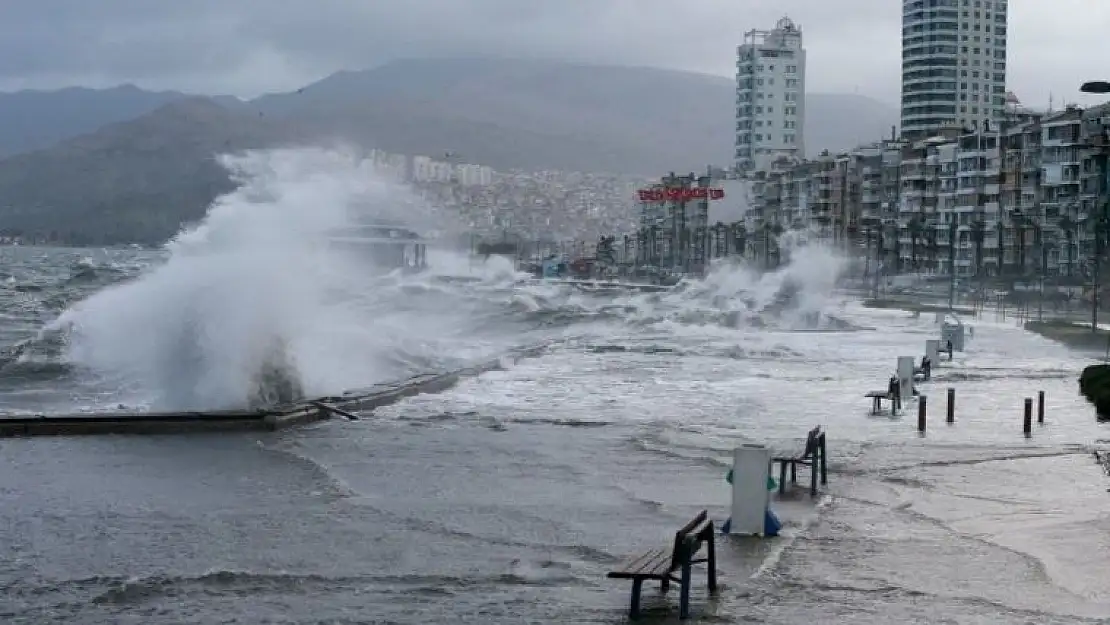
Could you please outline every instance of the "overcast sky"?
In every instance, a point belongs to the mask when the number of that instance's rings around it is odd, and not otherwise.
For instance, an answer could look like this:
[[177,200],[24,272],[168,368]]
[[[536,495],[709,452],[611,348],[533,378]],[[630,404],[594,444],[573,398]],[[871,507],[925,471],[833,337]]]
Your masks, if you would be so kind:
[[[897,0],[33,0],[1,0],[0,5],[0,89],[53,88],[70,85],[107,86],[130,81],[143,87],[250,96],[269,91],[291,90],[340,69],[364,69],[398,58],[448,56],[534,56],[685,69],[732,76],[736,47],[746,29],[770,27],[786,13],[802,27],[809,60],[809,92],[856,92],[897,104],[899,87],[901,2]],[[1057,101],[1093,102],[1075,93],[1082,80],[1110,77],[1110,46],[1104,32],[1110,24],[1110,0],[1010,0],[1008,85],[1028,106],[1045,106],[1051,92]]]

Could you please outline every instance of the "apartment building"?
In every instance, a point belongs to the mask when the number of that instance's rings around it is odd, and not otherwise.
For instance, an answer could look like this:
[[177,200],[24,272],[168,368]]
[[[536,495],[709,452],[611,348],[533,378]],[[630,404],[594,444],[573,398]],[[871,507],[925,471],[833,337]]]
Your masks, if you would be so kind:
[[755,234],[800,228],[821,239],[850,248],[866,248],[869,255],[901,271],[964,277],[1006,275],[1078,276],[1090,271],[1095,248],[1095,223],[1102,217],[1106,236],[1110,234],[1110,210],[1106,203],[1110,182],[1110,137],[1110,108],[1109,104],[1084,111],[1076,107],[1044,114],[1011,109],[1002,128],[965,133],[952,126],[927,139],[886,141],[801,162],[781,159],[753,177],[753,197],[747,227]]
[[744,43],[737,48],[735,156],[735,168],[739,173],[764,169],[780,158],[800,158],[804,156],[805,86],[806,59],[801,28],[788,17],[782,17],[771,30],[751,30],[744,35]]
[[463,186],[487,186],[493,183],[493,170],[489,167],[475,164],[461,163],[456,163],[434,159],[427,156],[412,156],[411,181],[418,182],[457,183]]
[[928,137],[945,128],[954,127],[964,130],[990,130],[998,126],[1004,116],[1007,50],[1007,25],[1008,9],[1006,0],[903,0],[902,37],[902,97],[901,126],[903,135],[908,141]]

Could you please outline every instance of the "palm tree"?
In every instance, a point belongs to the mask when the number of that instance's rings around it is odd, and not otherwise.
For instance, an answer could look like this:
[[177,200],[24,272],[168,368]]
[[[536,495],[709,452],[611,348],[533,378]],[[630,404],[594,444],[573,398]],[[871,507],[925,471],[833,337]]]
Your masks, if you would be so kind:
[[771,240],[773,227],[770,222],[765,222],[763,228],[764,265],[765,269],[770,269]]
[[658,224],[653,224],[649,230],[649,257],[651,260],[651,264],[657,265],[661,262],[659,244],[662,227]]
[[974,245],[975,253],[975,276],[981,280],[983,277],[983,248],[986,231],[986,225],[983,220],[978,219],[971,223],[971,238]]
[[1012,218],[1014,224],[1016,240],[1018,261],[1018,275],[1024,277],[1027,271],[1027,247],[1025,238],[1025,234],[1027,226],[1027,220],[1023,215],[1015,214]]
[[1066,274],[1069,278],[1072,277],[1074,258],[1074,242],[1077,223],[1065,215],[1058,222],[1058,227],[1064,235],[1067,248],[1067,261]]
[[894,267],[897,273],[901,273],[903,269],[903,264],[901,258],[901,246],[899,238],[899,232],[897,226],[893,223],[889,223],[884,226],[884,232],[889,236],[893,243],[891,253],[894,259]]
[[746,249],[746,239],[747,233],[746,228],[743,222],[737,221],[732,224],[732,235],[734,248],[734,252],[738,255],[742,257],[745,255]]
[[776,223],[771,227],[771,232],[775,238],[774,240],[776,259],[776,267],[782,263],[782,258],[781,249],[778,243],[779,238],[785,231],[784,227],[780,224]]
[[911,255],[911,269],[918,270],[918,246],[924,227],[922,220],[919,216],[912,217],[907,225],[910,237]]
[[937,238],[937,230],[930,224],[924,231],[923,235],[925,242],[926,252],[930,267],[934,272],[939,271],[938,262],[938,256],[939,246]]
[[875,258],[877,262],[881,264],[883,260],[884,246],[885,248],[884,231],[883,226],[880,224],[878,228],[875,229],[876,239],[876,245]]
[[1000,219],[996,225],[997,236],[998,240],[998,275],[1002,277],[1005,273],[1005,257],[1004,236],[1006,229],[1004,224]]

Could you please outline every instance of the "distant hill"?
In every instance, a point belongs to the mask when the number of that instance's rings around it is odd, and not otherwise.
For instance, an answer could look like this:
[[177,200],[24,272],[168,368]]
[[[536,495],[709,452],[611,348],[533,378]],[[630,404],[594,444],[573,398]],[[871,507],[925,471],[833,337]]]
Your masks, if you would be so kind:
[[[401,60],[372,70],[337,73],[294,93],[264,96],[249,103],[270,115],[295,118],[313,123],[317,128],[399,153],[418,154],[460,153],[461,158],[501,168],[593,170],[652,175],[672,170],[700,169],[707,164],[731,163],[734,149],[735,85],[731,79],[695,73],[647,68],[579,65],[545,60]],[[810,94],[807,99],[807,148],[813,156],[824,149],[839,150],[887,136],[898,117],[897,109],[861,95]]]
[[295,129],[286,124],[271,122],[255,114],[231,111],[207,98],[182,98],[135,120],[105,126],[98,131],[62,142],[51,149],[17,155],[0,161],[0,231],[15,234],[34,233],[70,243],[97,244],[164,241],[177,232],[182,223],[200,219],[213,198],[234,188],[225,170],[217,163],[214,155],[252,148],[273,146],[297,140]]
[[[230,98],[192,98],[170,92],[154,94],[126,86],[91,96],[88,89],[52,92],[56,102],[41,104],[44,115],[0,119],[0,139],[23,132],[47,142],[43,128],[62,111],[80,108],[87,114],[67,128],[93,123],[96,107],[75,102],[127,100],[111,111],[120,117],[147,106],[151,109],[135,119],[113,123],[38,151],[21,153],[0,160],[0,232],[52,233],[69,242],[157,242],[171,236],[182,222],[197,219],[214,196],[232,185],[213,157],[217,153],[310,140],[337,138],[402,154],[458,154],[460,159],[504,169],[552,169],[657,175],[731,162],[733,149],[734,85],[726,78],[660,69],[596,66],[540,61],[468,60],[414,60],[391,63],[372,70],[338,73],[294,92],[268,95],[246,103]],[[807,99],[807,149],[814,154],[825,148],[839,150],[886,136],[898,111],[862,96],[811,94]],[[28,128],[17,132],[13,118]],[[54,131],[64,135],[64,123]]]
[[[26,90],[12,93],[0,93],[0,157],[45,148],[66,139],[94,131],[108,124],[130,120],[150,112],[165,104],[187,97],[184,93],[172,91],[153,92],[140,89],[132,85],[123,85],[118,87],[100,90],[75,87],[51,91]],[[217,98],[222,103],[230,105],[235,98]]]

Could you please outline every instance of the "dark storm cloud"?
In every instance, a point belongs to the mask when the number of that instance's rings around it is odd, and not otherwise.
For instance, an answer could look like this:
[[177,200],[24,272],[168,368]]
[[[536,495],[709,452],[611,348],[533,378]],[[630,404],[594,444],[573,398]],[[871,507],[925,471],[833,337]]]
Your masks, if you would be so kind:
[[[228,0],[5,0],[0,7],[0,87],[55,87],[70,84],[104,85],[130,81],[149,87],[252,95],[266,90],[290,89],[339,69],[364,69],[396,58],[450,56],[508,56],[551,57],[585,61],[669,67],[732,75],[735,47],[749,28],[768,28],[786,13],[802,26],[809,55],[810,91],[856,91],[896,101],[900,63],[900,3],[895,0]],[[1012,0],[1010,84],[1019,93],[1074,95],[1075,83],[1098,72],[1106,49],[1098,25],[1110,23],[1110,3],[1081,0]]]

